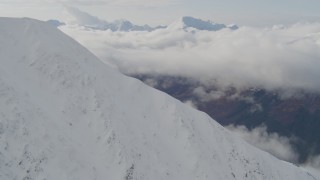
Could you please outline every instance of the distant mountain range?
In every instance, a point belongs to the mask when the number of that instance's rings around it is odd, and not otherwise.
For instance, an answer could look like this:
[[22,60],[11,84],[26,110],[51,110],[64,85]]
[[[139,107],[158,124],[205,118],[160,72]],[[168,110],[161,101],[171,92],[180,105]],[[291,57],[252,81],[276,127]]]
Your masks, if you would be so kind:
[[[229,29],[234,30],[238,29],[238,26],[233,24],[232,25],[228,25],[216,23],[210,20],[204,20],[188,16],[181,17],[176,21],[168,25],[161,25],[154,27],[149,26],[151,25],[137,25],[125,19],[117,20],[110,22],[100,19],[85,12],[83,12],[78,9],[72,8],[68,8],[68,13],[75,19],[71,23],[88,28],[97,30],[101,30],[121,31],[125,32],[134,31],[153,31],[159,29],[167,29],[165,28],[171,29],[189,31],[195,30],[206,31],[218,31],[222,29]],[[68,23],[57,21],[59,20],[48,20],[49,23],[55,26],[59,26],[68,24]]]
[[182,29],[186,31],[193,30],[212,31],[218,31],[222,29],[228,28],[229,29],[234,30],[238,29],[238,26],[234,25],[231,25],[219,24],[209,20],[206,21],[199,19],[187,16],[181,18],[167,27],[174,29]]

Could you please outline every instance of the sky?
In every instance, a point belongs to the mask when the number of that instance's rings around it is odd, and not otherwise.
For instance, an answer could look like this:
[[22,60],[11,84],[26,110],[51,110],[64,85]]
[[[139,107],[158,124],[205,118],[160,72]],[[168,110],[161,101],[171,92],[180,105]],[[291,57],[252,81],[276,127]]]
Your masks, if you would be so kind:
[[233,23],[241,25],[260,26],[268,26],[276,24],[289,24],[298,22],[315,21],[320,19],[320,13],[319,9],[320,5],[320,0],[253,0],[191,0],[103,0],[0,0],[0,16],[5,17],[29,17],[42,20],[55,19],[64,20],[66,17],[64,11],[64,6],[70,6],[78,8],[95,16],[111,21],[117,19],[124,18],[132,21],[138,24],[148,24],[152,25],[167,24],[180,17],[187,15],[205,19],[210,19],[219,22],[228,24]]

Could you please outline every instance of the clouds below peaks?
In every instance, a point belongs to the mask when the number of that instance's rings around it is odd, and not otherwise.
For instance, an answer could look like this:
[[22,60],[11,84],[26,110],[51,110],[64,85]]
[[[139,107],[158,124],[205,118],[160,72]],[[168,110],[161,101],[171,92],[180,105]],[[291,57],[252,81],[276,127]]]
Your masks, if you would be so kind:
[[213,82],[221,87],[233,86],[239,89],[249,87],[261,87],[272,90],[279,89],[290,89],[294,91],[307,90],[319,93],[320,85],[320,38],[320,23],[299,23],[291,26],[276,26],[269,28],[241,27],[237,30],[224,29],[216,32],[204,31],[193,31],[189,32],[179,29],[166,28],[150,32],[116,32],[92,30],[74,26],[65,26],[61,28],[64,32],[73,37],[97,55],[104,61],[116,65],[122,72],[129,73],[159,73],[159,74],[189,77],[205,82]]

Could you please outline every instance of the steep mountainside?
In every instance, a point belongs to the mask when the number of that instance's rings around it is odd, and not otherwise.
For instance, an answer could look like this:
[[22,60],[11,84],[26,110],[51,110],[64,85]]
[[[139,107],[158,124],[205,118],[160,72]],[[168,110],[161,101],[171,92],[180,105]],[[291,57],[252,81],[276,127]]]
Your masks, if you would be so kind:
[[281,161],[268,154],[253,147],[231,134],[207,115],[191,108],[163,93],[148,87],[138,80],[127,77],[106,66],[84,48],[49,24],[29,19],[16,19],[0,18],[0,145],[0,180],[22,179],[73,180],[104,179],[121,180],[119,179],[156,180],[168,179],[177,180],[216,179],[232,180],[237,179],[312,180],[319,179],[294,165]]
[[300,156],[299,162],[304,163],[310,155],[316,155],[320,154],[320,120],[320,95],[306,92],[296,96],[287,97],[283,98],[279,92],[271,92],[263,89],[251,88],[245,89],[241,92],[237,92],[232,89],[214,95],[215,87],[212,85],[201,90],[207,93],[205,98],[200,96],[195,90],[199,87],[205,87],[200,83],[186,78],[165,76],[139,75],[131,75],[164,92],[165,92],[182,101],[191,101],[196,105],[198,109],[205,112],[218,121],[221,125],[244,125],[250,129],[263,125],[267,126],[269,132],[275,132],[283,136],[289,137],[293,136],[299,138],[293,144]]

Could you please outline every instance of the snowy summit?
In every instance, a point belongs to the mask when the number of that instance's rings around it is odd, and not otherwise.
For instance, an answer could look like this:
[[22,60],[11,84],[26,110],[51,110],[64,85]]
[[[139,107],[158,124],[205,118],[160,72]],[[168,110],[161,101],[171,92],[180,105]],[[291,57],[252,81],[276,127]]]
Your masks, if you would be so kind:
[[86,49],[51,25],[47,23],[29,19],[18,19],[0,18],[0,139],[0,180],[22,179],[73,180],[182,180],[251,180],[256,179],[279,180],[317,180],[317,178],[296,166],[279,160],[267,153],[253,147],[229,132],[204,113],[200,112],[161,92],[146,86],[138,80],[127,77],[105,65]]

